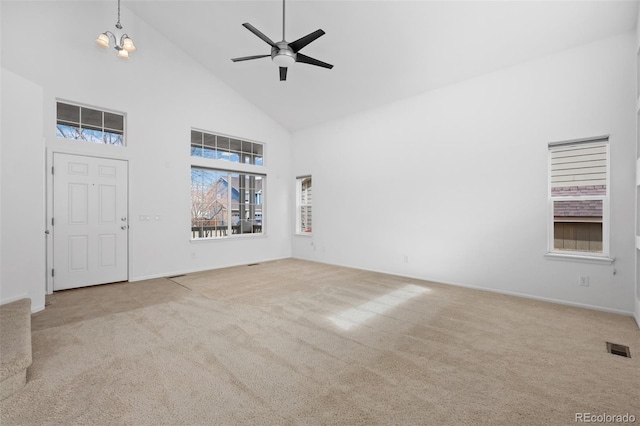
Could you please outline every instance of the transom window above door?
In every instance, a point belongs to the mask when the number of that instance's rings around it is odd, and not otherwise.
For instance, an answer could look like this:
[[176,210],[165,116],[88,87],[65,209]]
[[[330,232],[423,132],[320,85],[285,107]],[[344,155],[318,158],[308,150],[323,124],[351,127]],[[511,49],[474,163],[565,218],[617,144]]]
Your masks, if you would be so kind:
[[99,109],[81,106],[63,102],[57,102],[56,127],[56,137],[61,138],[79,140],[94,143],[119,146],[125,146],[124,129],[124,114],[110,112]]

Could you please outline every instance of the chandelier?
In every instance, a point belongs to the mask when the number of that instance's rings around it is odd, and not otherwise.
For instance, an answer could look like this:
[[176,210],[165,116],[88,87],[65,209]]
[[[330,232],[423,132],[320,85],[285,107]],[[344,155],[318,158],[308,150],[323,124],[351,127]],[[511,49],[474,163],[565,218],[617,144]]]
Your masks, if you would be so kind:
[[[109,47],[111,39],[113,39],[114,47],[117,51],[117,56],[123,59],[129,59],[129,54],[137,50],[132,40],[126,33],[121,35],[119,39],[114,32],[106,31],[101,33],[95,41],[101,47],[105,49]],[[118,19],[115,27],[120,33],[123,27],[120,22],[120,0],[118,0]]]

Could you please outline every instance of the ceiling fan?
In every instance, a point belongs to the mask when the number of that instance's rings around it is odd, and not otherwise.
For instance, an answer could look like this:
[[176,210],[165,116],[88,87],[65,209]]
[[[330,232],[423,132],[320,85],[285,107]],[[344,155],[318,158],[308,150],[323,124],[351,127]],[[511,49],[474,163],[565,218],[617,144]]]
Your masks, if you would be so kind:
[[236,62],[257,59],[271,56],[273,62],[279,67],[280,75],[280,81],[286,81],[288,67],[297,62],[304,63],[330,69],[334,66],[305,55],[298,51],[326,33],[323,30],[319,29],[291,43],[287,42],[285,38],[285,0],[283,0],[283,25],[282,23],[283,34],[282,41],[278,42],[274,42],[264,34],[249,23],[244,23],[243,26],[271,46],[271,53],[264,55],[258,55],[236,58],[231,61]]

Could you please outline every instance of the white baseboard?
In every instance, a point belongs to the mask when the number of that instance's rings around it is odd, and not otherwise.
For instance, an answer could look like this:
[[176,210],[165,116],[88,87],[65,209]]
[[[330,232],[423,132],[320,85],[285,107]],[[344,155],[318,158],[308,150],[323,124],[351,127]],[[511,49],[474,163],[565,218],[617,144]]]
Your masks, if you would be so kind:
[[258,260],[250,262],[243,262],[235,264],[228,264],[217,266],[213,266],[189,269],[175,271],[173,272],[164,272],[166,273],[148,275],[131,278],[130,277],[129,282],[134,282],[152,279],[163,278],[187,274],[232,267],[242,266],[250,264],[274,261],[279,260],[286,259],[290,257],[281,257],[279,258],[271,258]]
[[3,305],[9,303],[26,298],[29,298],[29,295],[27,293],[21,294],[12,297],[0,299],[0,305]]
[[[0,300],[0,305],[6,304],[9,303],[19,300],[27,298],[30,298],[29,294],[25,293],[26,294],[22,294],[8,298]],[[45,305],[39,306],[34,306],[33,303],[33,299],[31,299],[31,313],[33,314],[41,311],[45,309]]]
[[639,329],[640,329],[640,295],[638,295],[637,299],[636,297],[635,311],[634,318]]
[[[569,306],[594,310],[622,315],[635,317],[637,323],[640,325],[640,321],[634,312],[593,305],[574,302],[558,299],[537,296],[524,293],[514,292],[490,288],[452,282],[446,282],[426,277],[408,275],[395,272],[386,271],[352,266],[344,264],[325,262],[300,258],[295,259],[305,260],[318,263],[322,263],[349,268],[362,270],[392,275],[431,282],[441,284],[484,291],[535,300],[559,304]],[[638,312],[638,306],[635,311]]]

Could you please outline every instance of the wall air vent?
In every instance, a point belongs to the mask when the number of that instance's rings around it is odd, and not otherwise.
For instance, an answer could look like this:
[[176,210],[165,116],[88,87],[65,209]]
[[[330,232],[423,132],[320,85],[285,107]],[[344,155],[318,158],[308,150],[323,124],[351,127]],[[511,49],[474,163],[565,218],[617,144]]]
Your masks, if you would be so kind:
[[631,357],[629,348],[630,347],[619,344],[608,342],[606,342],[607,350],[607,352],[612,354],[621,356],[629,358]]

